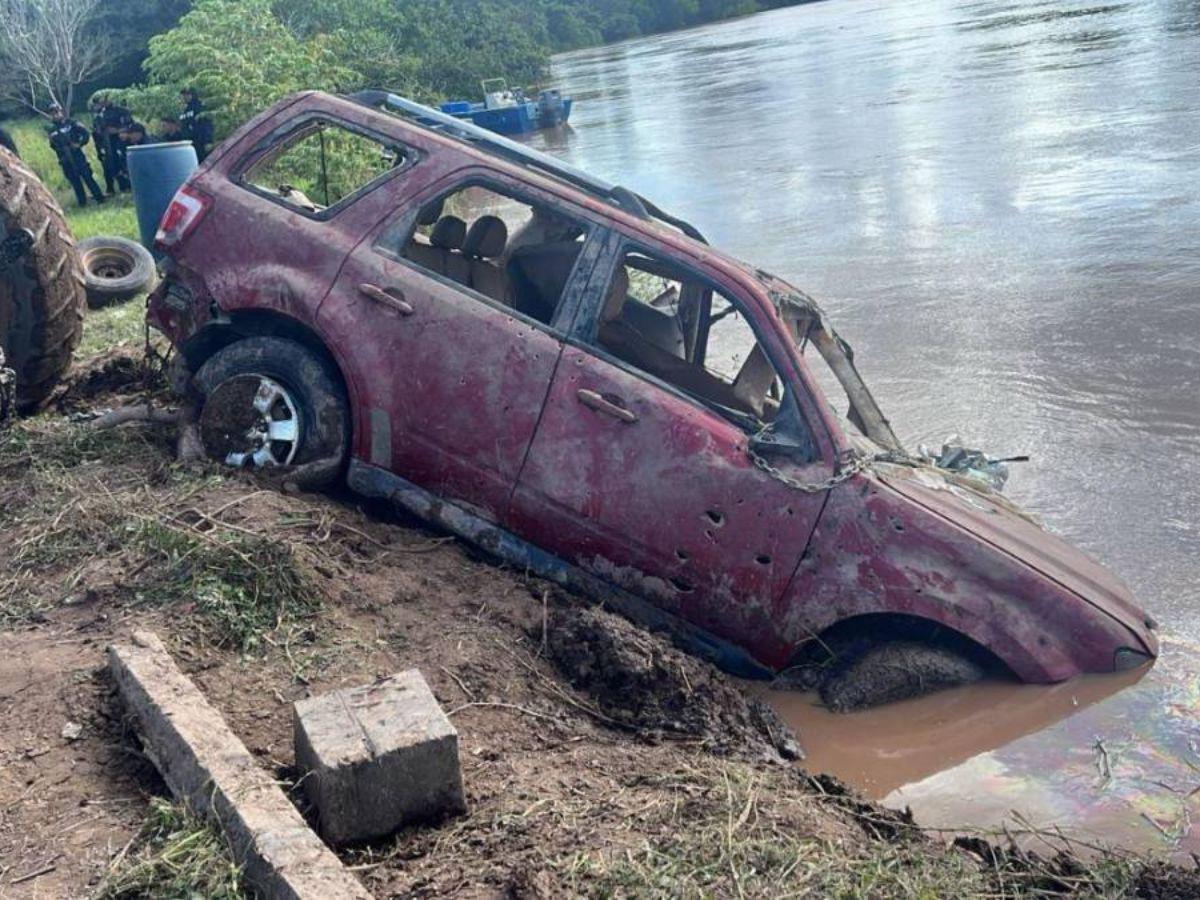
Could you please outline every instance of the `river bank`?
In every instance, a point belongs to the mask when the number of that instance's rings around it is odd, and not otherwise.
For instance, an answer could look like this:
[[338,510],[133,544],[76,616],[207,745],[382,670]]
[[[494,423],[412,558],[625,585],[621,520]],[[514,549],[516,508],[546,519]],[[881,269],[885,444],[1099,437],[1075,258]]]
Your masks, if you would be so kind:
[[[69,896],[101,890],[112,896],[168,896],[172,879],[149,877],[166,855],[186,869],[193,844],[210,857],[215,844],[192,837],[203,829],[163,834],[162,786],[127,729],[103,669],[105,647],[139,629],[153,629],[264,766],[294,790],[297,776],[291,761],[291,702],[412,666],[420,667],[458,728],[470,814],[441,828],[409,829],[392,841],[342,854],[374,894],[382,896],[762,896],[1025,896],[1054,891],[1093,896],[1185,897],[1200,890],[1196,875],[1117,853],[1090,863],[1001,854],[973,842],[955,846],[840,786],[782,761],[758,726],[729,726],[748,720],[739,691],[706,666],[646,637],[610,643],[634,652],[608,657],[619,672],[600,682],[554,664],[556,640],[577,640],[579,603],[415,523],[346,496],[299,495],[205,464],[176,464],[169,435],[144,425],[97,432],[84,422],[89,411],[119,405],[157,385],[131,342],[98,359],[51,413],[17,423],[0,441],[0,654],[0,711],[8,724],[0,740],[0,880],[8,897]],[[682,679],[656,678],[720,725],[693,728],[693,716],[646,718],[654,693],[633,674],[648,666],[689,672]],[[636,691],[605,691],[613,677],[641,687]]]

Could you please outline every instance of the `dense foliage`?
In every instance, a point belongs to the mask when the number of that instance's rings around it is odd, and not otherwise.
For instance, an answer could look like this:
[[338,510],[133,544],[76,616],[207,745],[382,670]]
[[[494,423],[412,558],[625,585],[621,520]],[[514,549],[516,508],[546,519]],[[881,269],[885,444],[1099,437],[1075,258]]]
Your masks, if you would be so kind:
[[199,0],[173,29],[150,39],[150,53],[144,65],[150,84],[117,95],[140,117],[150,119],[179,109],[178,89],[189,85],[205,99],[218,136],[286,93],[308,88],[339,90],[352,84],[358,76],[342,64],[323,36],[303,41],[286,28],[274,14],[269,0]]
[[152,0],[136,4],[129,0],[112,0],[113,12],[121,11],[131,53],[148,24],[157,28],[173,20],[174,26],[150,38],[143,68],[147,82],[120,95],[144,119],[178,108],[177,89],[184,85],[194,85],[214,114],[217,136],[261,106],[300,87],[340,90],[384,86],[428,101],[452,96],[477,97],[481,79],[502,75],[515,85],[537,84],[552,52],[688,26],[804,0],[193,0]]

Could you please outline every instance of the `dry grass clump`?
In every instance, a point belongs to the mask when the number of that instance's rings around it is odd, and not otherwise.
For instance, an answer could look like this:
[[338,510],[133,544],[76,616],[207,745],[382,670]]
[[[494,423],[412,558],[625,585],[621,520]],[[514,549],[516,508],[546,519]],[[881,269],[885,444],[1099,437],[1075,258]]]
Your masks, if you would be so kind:
[[[962,839],[948,848],[929,838],[919,827],[867,805],[823,779],[813,779],[792,770],[767,770],[744,763],[722,762],[653,777],[658,785],[672,789],[673,802],[655,804],[653,820],[639,822],[640,845],[615,851],[590,851],[559,860],[555,867],[573,894],[597,897],[718,898],[775,897],[832,898],[916,898],[920,900],[1058,897],[1179,899],[1197,896],[1197,876],[1135,856],[1107,853],[1090,860],[1059,851],[1048,857],[1010,847],[1007,851],[980,839]],[[814,805],[843,818],[853,829],[842,836],[810,828]]]
[[208,900],[245,900],[249,895],[242,885],[240,869],[233,863],[223,838],[217,831],[183,807],[160,798],[152,800],[149,816],[132,844],[112,861],[96,894],[97,900],[173,900],[202,897]]
[[187,604],[207,637],[215,644],[248,651],[285,622],[309,616],[319,606],[321,593],[312,576],[310,551],[265,522],[259,530],[225,522],[195,505],[196,496],[226,483],[219,471],[208,464],[178,464],[173,460],[167,435],[138,426],[98,431],[85,425],[45,417],[21,422],[0,436],[0,554],[0,626],[9,627],[34,619],[51,605],[78,600],[83,592],[121,602],[161,605]]
[[661,784],[672,788],[676,801],[658,806],[658,820],[640,846],[615,854],[579,854],[563,864],[573,892],[599,897],[882,897],[928,898],[985,896],[988,886],[977,865],[962,855],[933,853],[916,829],[896,831],[888,840],[866,840],[852,831],[850,840],[817,833],[796,815],[797,810],[817,801],[816,795],[796,790],[796,779],[739,763],[724,763],[705,769],[690,769],[659,778]]

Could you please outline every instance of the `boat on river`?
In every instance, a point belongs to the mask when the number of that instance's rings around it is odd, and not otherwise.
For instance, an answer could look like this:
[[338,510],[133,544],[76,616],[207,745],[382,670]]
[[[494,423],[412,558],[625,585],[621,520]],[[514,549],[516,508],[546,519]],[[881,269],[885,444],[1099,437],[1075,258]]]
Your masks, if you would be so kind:
[[503,134],[518,134],[556,126],[567,122],[572,108],[572,98],[555,89],[538,90],[536,98],[529,98],[521,88],[510,89],[503,78],[483,80],[482,85],[484,96],[483,102],[456,100],[441,104],[440,111],[456,117],[469,120],[481,127]]

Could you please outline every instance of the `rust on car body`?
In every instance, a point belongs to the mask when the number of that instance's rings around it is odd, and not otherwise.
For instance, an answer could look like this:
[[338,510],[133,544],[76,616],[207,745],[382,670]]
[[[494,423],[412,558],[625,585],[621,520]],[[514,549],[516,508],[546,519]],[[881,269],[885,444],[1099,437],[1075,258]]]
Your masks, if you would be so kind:
[[[1158,653],[1154,630],[1119,579],[980,488],[966,487],[906,453],[854,367],[853,354],[809,296],[704,244],[695,230],[632,196],[534,154],[433,127],[419,115],[396,115],[355,100],[311,92],[284,100],[249,122],[215,150],[182,190],[202,214],[166,249],[168,275],[150,299],[148,321],[171,339],[194,371],[214,351],[249,334],[285,334],[327,353],[344,382],[352,420],[349,482],[356,491],[395,500],[512,562],[613,601],[655,623],[671,622],[728,667],[761,673],[787,667],[807,643],[838,624],[883,614],[928,620],[978,643],[1025,680],[1043,682],[1117,668],[1124,650],[1143,660]],[[646,257],[677,267],[742,315],[779,381],[768,398],[779,407],[774,422],[753,424],[615,356],[595,336],[623,260]],[[424,217],[451,191],[488,190],[570,219],[578,227],[562,297],[552,316],[540,317],[515,303],[415,264],[411,250]],[[403,148],[394,167],[335,205],[296,209],[245,183],[244,174],[307,124],[317,120]],[[481,275],[490,274],[491,256],[421,239],[424,255]],[[832,372],[849,400],[849,423],[838,414],[814,373],[818,363]]]

